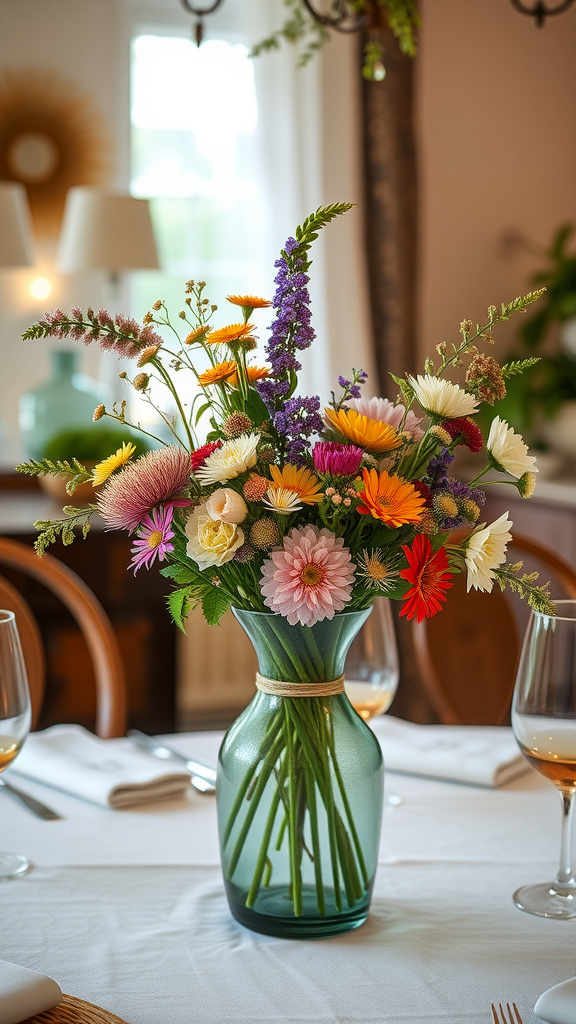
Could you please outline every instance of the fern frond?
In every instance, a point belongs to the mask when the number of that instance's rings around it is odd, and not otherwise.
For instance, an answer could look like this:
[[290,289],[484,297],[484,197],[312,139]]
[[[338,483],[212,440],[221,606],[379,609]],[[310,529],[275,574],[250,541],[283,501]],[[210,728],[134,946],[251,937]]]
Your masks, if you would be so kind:
[[506,378],[521,374],[526,370],[535,365],[540,361],[540,357],[532,357],[521,360],[514,360],[503,364],[501,368],[503,377]]

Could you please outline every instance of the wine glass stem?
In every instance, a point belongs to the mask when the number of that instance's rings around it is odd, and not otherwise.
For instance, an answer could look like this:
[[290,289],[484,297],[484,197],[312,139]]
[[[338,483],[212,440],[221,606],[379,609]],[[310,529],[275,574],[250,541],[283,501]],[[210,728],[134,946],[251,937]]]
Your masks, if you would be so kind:
[[573,876],[571,865],[571,833],[574,790],[561,790],[560,795],[562,806],[561,851],[560,860],[560,864],[555,884],[561,887],[576,887],[576,883]]

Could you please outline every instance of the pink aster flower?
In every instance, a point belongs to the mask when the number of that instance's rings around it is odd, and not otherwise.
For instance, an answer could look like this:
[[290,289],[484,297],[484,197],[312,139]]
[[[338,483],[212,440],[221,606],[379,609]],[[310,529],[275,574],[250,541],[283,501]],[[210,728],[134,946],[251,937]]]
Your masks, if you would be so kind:
[[[97,503],[107,529],[124,529],[132,533],[157,505],[169,503],[173,506],[181,504],[178,499],[190,483],[191,455],[181,447],[168,446],[147,453],[115,474],[107,485],[97,496]],[[185,499],[184,504],[190,503]]]
[[153,509],[151,513],[145,517],[138,531],[138,538],[131,549],[133,557],[128,567],[134,568],[134,574],[144,565],[149,569],[157,556],[160,562],[165,559],[166,553],[174,550],[174,545],[170,542],[174,536],[174,532],[172,528],[173,506],[169,505]]
[[315,469],[319,472],[334,475],[354,475],[358,472],[363,454],[363,450],[357,446],[332,442],[319,442],[314,445],[312,455]]
[[263,562],[260,583],[265,605],[285,617],[291,625],[298,623],[311,626],[325,618],[331,619],[337,611],[341,611],[350,600],[356,566],[351,561],[351,555],[342,538],[338,538],[328,529],[319,529],[311,524],[300,528],[295,528],[283,539],[283,547],[272,551],[270,557]]
[[[399,430],[406,411],[404,405],[400,404],[395,405],[386,399],[374,397],[369,399],[365,398],[351,399],[347,403],[359,413],[371,419],[389,424]],[[424,436],[424,432],[419,426],[423,419],[415,416],[413,412],[409,410],[402,430],[412,435],[413,440],[417,442]]]

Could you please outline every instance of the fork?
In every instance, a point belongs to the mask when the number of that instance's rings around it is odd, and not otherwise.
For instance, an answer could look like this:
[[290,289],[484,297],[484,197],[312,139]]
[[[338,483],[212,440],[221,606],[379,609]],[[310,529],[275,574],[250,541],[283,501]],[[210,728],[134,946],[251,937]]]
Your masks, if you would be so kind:
[[508,1002],[504,1008],[500,1002],[498,1011],[494,1004],[491,1004],[494,1024],[523,1024],[521,1016],[515,1003],[511,1005]]

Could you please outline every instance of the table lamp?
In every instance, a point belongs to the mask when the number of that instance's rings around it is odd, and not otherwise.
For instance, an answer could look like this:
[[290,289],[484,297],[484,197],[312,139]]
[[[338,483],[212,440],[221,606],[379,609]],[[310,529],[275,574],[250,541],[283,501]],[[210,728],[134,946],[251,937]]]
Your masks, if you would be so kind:
[[159,263],[151,220],[148,200],[135,198],[129,195],[110,192],[95,187],[77,186],[68,191],[58,250],[57,266],[60,271],[66,273],[87,271],[100,269],[108,272],[111,283],[117,284],[121,271],[139,269],[159,269]]
[[32,245],[32,229],[25,188],[19,183],[7,181],[0,181],[0,268],[12,268],[22,266],[29,266],[33,264]]

